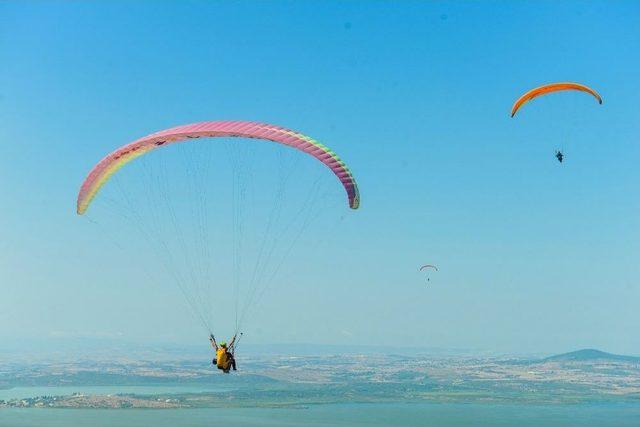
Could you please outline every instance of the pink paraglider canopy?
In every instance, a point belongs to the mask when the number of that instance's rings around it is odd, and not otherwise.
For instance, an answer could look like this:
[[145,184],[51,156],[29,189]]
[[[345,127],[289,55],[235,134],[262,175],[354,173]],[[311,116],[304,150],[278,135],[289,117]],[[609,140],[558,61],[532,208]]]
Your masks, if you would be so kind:
[[146,136],[119,148],[106,156],[92,169],[83,183],[79,192],[77,202],[77,214],[83,214],[100,189],[117,170],[132,160],[163,145],[196,138],[211,137],[237,137],[263,139],[289,146],[311,155],[323,163],[335,174],[342,184],[347,194],[349,205],[352,209],[357,209],[359,205],[359,194],[357,185],[355,180],[345,163],[331,150],[317,141],[301,133],[278,126],[269,124],[246,121],[210,121],[184,125],[165,130]]

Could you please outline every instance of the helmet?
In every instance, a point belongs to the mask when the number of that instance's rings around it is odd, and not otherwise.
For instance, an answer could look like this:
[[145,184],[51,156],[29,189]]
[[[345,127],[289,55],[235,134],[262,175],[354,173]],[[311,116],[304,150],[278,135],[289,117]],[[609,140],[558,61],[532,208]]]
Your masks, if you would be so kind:
[[221,342],[220,345],[221,347],[225,348],[227,347],[227,343],[225,342]]

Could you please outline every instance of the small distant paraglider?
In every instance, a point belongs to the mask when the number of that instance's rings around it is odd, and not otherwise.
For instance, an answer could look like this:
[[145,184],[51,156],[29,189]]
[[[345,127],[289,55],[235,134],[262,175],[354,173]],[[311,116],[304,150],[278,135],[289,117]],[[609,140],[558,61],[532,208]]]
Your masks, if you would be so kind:
[[[587,86],[578,83],[568,82],[557,82],[543,85],[530,90],[525,93],[516,100],[511,109],[511,117],[513,118],[521,107],[533,99],[538,97],[557,92],[566,91],[577,91],[587,93],[594,97],[599,104],[603,103],[602,97],[593,89]],[[556,150],[555,156],[559,163],[563,163],[564,155],[560,150]]]
[[[429,271],[429,269],[434,269],[432,270],[438,271],[438,269],[435,265],[428,264],[421,266],[419,269],[419,271],[423,271],[425,270]],[[427,282],[431,281],[430,280],[430,277],[428,273],[427,275]]]

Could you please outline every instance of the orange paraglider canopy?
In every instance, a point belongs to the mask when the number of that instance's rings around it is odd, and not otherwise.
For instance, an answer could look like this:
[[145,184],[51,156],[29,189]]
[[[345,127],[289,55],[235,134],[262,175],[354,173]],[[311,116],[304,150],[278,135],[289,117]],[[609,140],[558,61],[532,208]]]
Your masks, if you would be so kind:
[[601,96],[594,90],[587,86],[578,83],[566,82],[561,82],[557,83],[552,83],[543,85],[530,90],[521,96],[514,104],[511,111],[511,117],[513,117],[522,105],[531,100],[537,97],[551,93],[560,91],[575,90],[588,93],[595,97],[599,104],[603,103]]

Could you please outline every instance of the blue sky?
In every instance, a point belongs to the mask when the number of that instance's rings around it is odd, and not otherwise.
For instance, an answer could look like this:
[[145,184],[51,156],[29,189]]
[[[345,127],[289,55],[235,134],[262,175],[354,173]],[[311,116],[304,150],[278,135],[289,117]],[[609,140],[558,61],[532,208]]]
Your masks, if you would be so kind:
[[[639,322],[640,234],[639,159],[637,94],[639,90],[640,6],[637,2],[125,2],[13,2],[0,2],[0,193],[5,201],[0,210],[0,339],[59,337],[115,337],[129,341],[195,343],[203,336],[173,287],[145,282],[135,264],[121,265],[112,249],[75,212],[75,194],[89,168],[107,152],[136,138],[170,126],[204,120],[243,119],[275,123],[311,134],[334,149],[351,167],[361,187],[362,204],[319,258],[301,261],[293,285],[283,282],[269,292],[246,334],[252,342],[309,342],[325,344],[403,343],[407,345],[514,352],[552,352],[592,346],[615,352],[640,354]],[[541,83],[574,80],[593,86],[605,98],[603,107],[579,93],[558,94],[526,104],[515,119],[509,119],[510,104],[524,91]],[[415,269],[423,262],[439,264],[440,271],[427,288]],[[563,147],[567,161],[559,166],[552,154]]]

